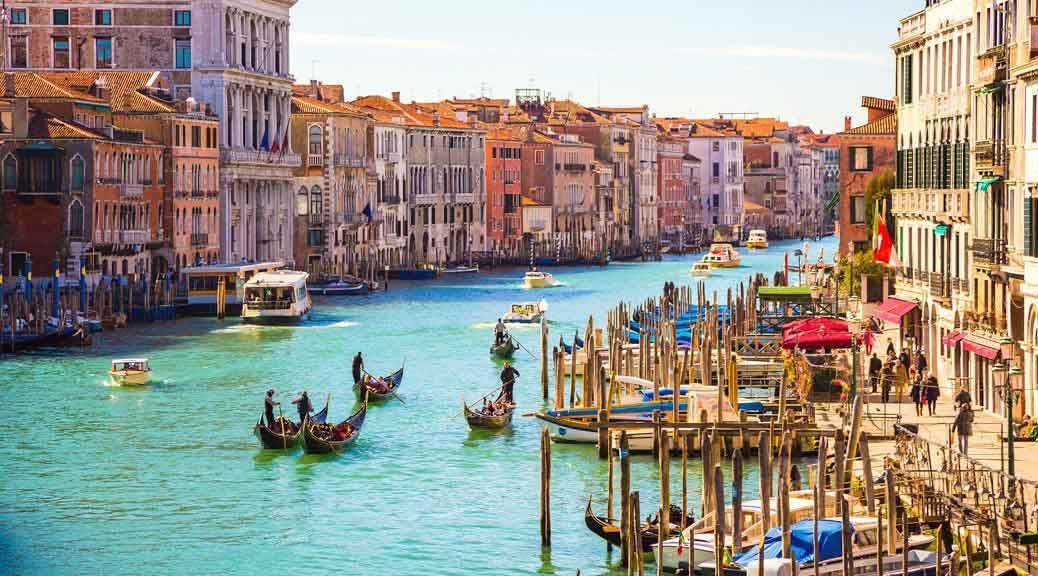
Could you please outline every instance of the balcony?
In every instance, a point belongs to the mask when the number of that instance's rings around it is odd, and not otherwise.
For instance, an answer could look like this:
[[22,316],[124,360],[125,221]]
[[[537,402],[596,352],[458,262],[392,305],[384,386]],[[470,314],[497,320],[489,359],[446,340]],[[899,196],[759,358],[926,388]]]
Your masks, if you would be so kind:
[[382,199],[382,203],[387,204],[399,204],[402,198],[398,195],[385,195]]
[[981,266],[990,267],[1000,266],[1006,263],[1006,244],[1004,240],[1000,239],[995,239],[975,238],[970,248],[973,255],[974,262]]
[[324,164],[324,155],[319,153],[317,154],[310,153],[312,154],[307,154],[307,167],[322,167]]
[[578,163],[563,163],[563,170],[571,172],[584,172],[587,168],[586,164]]
[[144,244],[151,241],[151,234],[150,230],[105,230],[99,236],[99,242],[111,244]]
[[208,245],[208,233],[191,233],[190,238],[191,246],[196,247],[203,247]]
[[951,279],[940,273],[932,272],[929,276],[930,293],[933,298],[943,300],[950,300],[951,294]]
[[986,140],[984,141],[978,141],[975,146],[975,161],[976,169],[980,172],[990,172],[996,176],[1005,176],[1005,167],[1007,159],[1007,152],[1004,140]]
[[366,161],[364,157],[359,157],[344,153],[336,153],[333,158],[334,164],[338,166],[355,167],[366,167]]
[[285,167],[298,167],[301,163],[300,155],[292,152],[283,152],[271,153],[270,151],[240,148],[233,148],[231,149],[221,149],[220,154],[220,158],[221,162],[232,164],[244,164],[271,165]]

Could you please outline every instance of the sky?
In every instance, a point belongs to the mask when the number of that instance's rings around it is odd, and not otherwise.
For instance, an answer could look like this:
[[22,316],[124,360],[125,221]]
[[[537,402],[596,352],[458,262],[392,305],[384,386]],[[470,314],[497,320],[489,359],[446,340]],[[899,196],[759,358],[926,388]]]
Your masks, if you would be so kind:
[[893,97],[894,69],[890,45],[896,38],[898,20],[923,7],[923,0],[787,0],[781,3],[764,0],[515,0],[507,3],[470,0],[389,0],[361,2],[338,0],[299,0],[291,12],[291,67],[297,82],[320,81],[344,86],[347,98],[398,91],[406,102],[481,96],[514,98],[515,88],[538,88],[556,98],[572,98],[586,105],[647,106],[659,116],[711,117],[723,112],[773,116],[825,132],[842,131],[844,117],[851,114],[856,125],[864,122],[860,96]]

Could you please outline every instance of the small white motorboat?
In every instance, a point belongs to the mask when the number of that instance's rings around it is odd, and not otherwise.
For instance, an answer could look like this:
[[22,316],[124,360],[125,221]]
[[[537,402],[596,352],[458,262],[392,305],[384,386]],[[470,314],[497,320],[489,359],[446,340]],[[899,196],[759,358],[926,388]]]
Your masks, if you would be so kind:
[[471,274],[479,272],[479,265],[473,266],[459,266],[448,268],[444,268],[440,271],[444,274]]
[[245,297],[242,304],[241,317],[244,322],[260,324],[297,323],[303,320],[312,308],[312,302],[308,294],[306,281],[308,276],[306,272],[287,270],[281,270],[267,272],[259,272],[247,281],[244,287]]
[[123,386],[136,386],[148,384],[150,380],[151,372],[148,358],[128,358],[126,359],[113,359],[111,362],[111,368],[109,374],[115,384]]
[[766,231],[762,229],[756,229],[750,231],[749,235],[745,243],[745,246],[750,249],[764,249],[769,247],[769,244]]
[[690,271],[692,276],[703,277],[710,276],[712,268],[711,263],[706,261],[702,260],[694,263],[693,264]]
[[713,267],[718,268],[739,267],[741,264],[741,256],[730,244],[724,243],[715,243],[710,246],[710,250],[701,260],[707,262]]
[[501,319],[506,323],[539,323],[548,309],[548,303],[543,299],[538,302],[515,303],[511,305],[510,310]]
[[543,288],[555,286],[556,282],[551,274],[546,272],[540,271],[535,268],[525,273],[523,280],[524,284],[527,288]]

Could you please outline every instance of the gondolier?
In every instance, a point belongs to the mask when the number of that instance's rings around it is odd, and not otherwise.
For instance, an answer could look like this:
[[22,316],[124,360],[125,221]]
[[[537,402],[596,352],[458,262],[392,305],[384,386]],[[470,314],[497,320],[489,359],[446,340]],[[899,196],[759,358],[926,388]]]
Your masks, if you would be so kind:
[[519,371],[512,367],[511,363],[506,361],[500,376],[502,384],[502,388],[499,401],[513,403],[513,389],[515,381],[520,375]]
[[305,390],[301,392],[299,397],[292,401],[292,404],[297,405],[297,410],[300,420],[301,425],[313,410],[311,402],[306,391]]
[[275,389],[269,389],[266,393],[264,401],[265,406],[264,408],[267,425],[272,429],[275,425],[274,406],[280,406],[280,402],[273,401],[273,398],[275,393]]
[[497,321],[495,328],[495,343],[499,344],[505,339],[507,331],[506,327],[501,318],[500,317]]
[[352,374],[355,384],[360,382],[363,370],[364,364],[361,352],[358,352],[353,359],[352,370]]

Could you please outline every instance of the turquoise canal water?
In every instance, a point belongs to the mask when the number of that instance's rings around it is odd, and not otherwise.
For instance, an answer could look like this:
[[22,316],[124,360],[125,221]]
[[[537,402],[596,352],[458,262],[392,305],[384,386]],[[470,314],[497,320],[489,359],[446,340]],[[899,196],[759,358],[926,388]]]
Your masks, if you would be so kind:
[[[606,309],[622,299],[635,301],[660,292],[663,282],[692,283],[688,270],[694,255],[652,263],[618,263],[605,268],[562,268],[553,271],[563,286],[541,291],[523,290],[520,270],[497,271],[418,284],[394,282],[389,292],[361,298],[319,299],[311,322],[297,327],[249,327],[235,320],[187,319],[105,334],[89,351],[28,355],[0,360],[0,404],[7,410],[6,441],[0,444],[0,574],[253,574],[270,569],[374,575],[391,574],[604,574],[615,572],[619,557],[583,526],[583,509],[589,494],[604,508],[607,470],[592,446],[553,446],[551,551],[541,550],[538,533],[539,422],[518,416],[511,430],[495,434],[470,432],[459,415],[462,395],[473,400],[496,386],[499,367],[487,354],[493,323],[512,302],[546,298],[550,304],[551,340],[583,327],[590,312],[600,325]],[[273,386],[285,405],[300,389],[308,389],[319,407],[331,393],[331,417],[338,421],[354,410],[350,358],[362,349],[370,371],[387,374],[406,362],[402,400],[371,408],[360,439],[344,456],[328,458],[260,451],[251,429],[261,413],[263,391]],[[715,273],[706,284],[720,293],[752,272],[772,273],[800,243],[785,242],[761,252],[744,252],[742,268]],[[108,359],[121,356],[149,356],[158,383],[137,390],[107,385]],[[541,409],[538,361],[518,352],[520,412]],[[659,483],[650,456],[635,456],[632,487],[641,490],[644,515],[654,505]],[[537,328],[513,330],[522,343],[539,354]],[[690,492],[698,503],[699,461],[690,472]],[[747,477],[747,497],[757,491],[753,467]],[[680,476],[675,467],[672,492],[678,498]],[[821,242],[830,256],[836,241]]]

